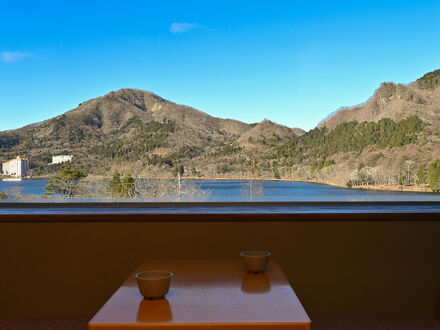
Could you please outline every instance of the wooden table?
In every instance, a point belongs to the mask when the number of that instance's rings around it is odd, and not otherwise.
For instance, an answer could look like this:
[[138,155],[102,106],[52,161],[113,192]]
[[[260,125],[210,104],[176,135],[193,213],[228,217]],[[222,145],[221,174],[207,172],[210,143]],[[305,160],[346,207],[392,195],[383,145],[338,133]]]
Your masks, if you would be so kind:
[[[217,330],[230,329],[311,329],[311,322],[300,302],[292,289],[278,264],[271,260],[267,273],[261,274],[249,274],[245,272],[240,259],[225,260],[166,260],[146,261],[142,263],[114,294],[89,323],[89,329],[163,329],[199,329],[212,328]],[[174,273],[169,292],[163,300],[144,300],[138,290],[134,276],[136,272],[155,269],[169,270]]]

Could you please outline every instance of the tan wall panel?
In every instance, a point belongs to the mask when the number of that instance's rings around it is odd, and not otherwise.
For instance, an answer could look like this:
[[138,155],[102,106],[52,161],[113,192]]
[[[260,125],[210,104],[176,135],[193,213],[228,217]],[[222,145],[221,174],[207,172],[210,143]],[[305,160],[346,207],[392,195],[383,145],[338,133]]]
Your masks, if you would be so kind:
[[94,314],[136,265],[146,258],[236,258],[241,250],[262,248],[270,250],[281,265],[306,310],[349,312],[370,314],[434,316],[438,281],[440,270],[440,222],[419,220],[409,221],[261,221],[229,221],[235,216],[227,215],[224,221],[200,221],[194,216],[195,221],[131,221],[95,222],[56,221],[52,222],[0,222],[0,318],[31,317],[82,314]]

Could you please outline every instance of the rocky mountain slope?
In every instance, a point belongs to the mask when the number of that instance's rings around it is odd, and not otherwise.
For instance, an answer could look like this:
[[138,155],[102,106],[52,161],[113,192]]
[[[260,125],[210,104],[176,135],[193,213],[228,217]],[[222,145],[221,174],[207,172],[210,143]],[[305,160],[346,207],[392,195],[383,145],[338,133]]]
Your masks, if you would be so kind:
[[341,109],[320,123],[318,127],[326,127],[331,130],[341,123],[355,120],[358,122],[369,121],[377,121],[383,118],[389,118],[395,121],[398,121],[413,115],[417,115],[422,120],[428,122],[438,128],[440,128],[440,81],[440,69],[423,76],[415,82],[408,85],[398,84],[390,82],[384,83],[379,87],[371,98],[364,104],[348,108]]

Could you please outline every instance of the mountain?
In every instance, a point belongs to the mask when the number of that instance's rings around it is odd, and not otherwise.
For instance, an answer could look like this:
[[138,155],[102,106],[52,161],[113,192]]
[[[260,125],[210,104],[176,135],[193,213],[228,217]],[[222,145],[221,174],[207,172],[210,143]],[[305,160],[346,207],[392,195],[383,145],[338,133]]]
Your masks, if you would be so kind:
[[366,103],[354,107],[341,109],[330,116],[320,123],[318,127],[326,127],[331,130],[341,123],[345,122],[354,121],[361,122],[365,121],[369,122],[373,121],[376,122],[383,118],[389,118],[395,121],[398,121],[408,117],[414,115],[440,129],[440,70],[436,70],[425,75],[413,83],[408,85],[398,84],[391,82],[383,83]]
[[49,165],[53,155],[73,155],[73,165],[92,175],[109,176],[116,170],[144,177],[173,177],[178,170],[184,170],[183,176],[210,178],[279,178],[327,183],[332,185],[393,189],[428,190],[426,184],[435,160],[440,158],[440,69],[427,74],[408,85],[389,82],[382,84],[370,99],[361,105],[336,111],[325,119],[315,128],[307,132],[300,129],[283,126],[268,120],[253,124],[247,124],[236,120],[216,118],[190,107],[176,104],[150,92],[133,89],[122,89],[82,103],[77,108],[57,117],[15,130],[0,132],[0,162],[20,156],[30,159],[31,175],[51,175],[66,165]]
[[144,123],[151,121],[164,122],[164,121],[173,122],[181,128],[202,129],[208,127],[214,130],[224,131],[230,134],[237,135],[241,134],[249,128],[247,124],[234,120],[215,118],[193,108],[179,105],[164,99],[150,92],[133,89],[122,89],[115,92],[111,92],[104,96],[80,104],[78,108],[66,113],[65,116],[72,120],[76,120],[82,125],[91,126],[100,130],[103,134],[107,134],[119,128],[130,119],[137,116]]
[[369,100],[363,104],[349,108],[340,109],[327,117],[314,129],[290,141],[279,147],[277,157],[289,159],[299,169],[291,175],[310,180],[339,185],[372,186],[376,188],[380,186],[407,186],[414,187],[406,189],[423,189],[429,168],[440,155],[440,69],[426,74],[412,83],[405,85],[391,82],[383,83]]
[[236,141],[239,144],[245,146],[255,146],[255,142],[260,141],[277,142],[286,142],[289,140],[301,135],[305,133],[303,129],[297,128],[291,128],[281,125],[275,123],[266,119],[261,122],[256,124],[251,125],[252,127],[242,134]]
[[75,109],[51,119],[15,130],[0,132],[0,160],[4,161],[19,154],[30,159],[31,173],[35,175],[47,174],[58,166],[47,166],[54,154],[74,154],[75,163],[90,173],[105,175],[117,168],[125,169],[140,175],[145,175],[171,172],[176,165],[182,163],[201,163],[194,160],[207,159],[218,163],[218,156],[233,143],[237,145],[246,144],[249,134],[259,137],[269,138],[279,133],[278,144],[303,132],[299,129],[293,129],[273,123],[247,124],[236,120],[216,118],[190,107],[176,104],[150,92],[134,89],[122,89],[82,103]]

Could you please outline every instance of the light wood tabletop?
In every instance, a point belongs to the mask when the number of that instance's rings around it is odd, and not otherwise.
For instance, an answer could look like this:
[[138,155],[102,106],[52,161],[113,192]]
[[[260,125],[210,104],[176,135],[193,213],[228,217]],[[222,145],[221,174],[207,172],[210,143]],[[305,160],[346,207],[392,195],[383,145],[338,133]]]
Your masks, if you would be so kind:
[[[311,329],[311,322],[309,318],[278,264],[271,259],[266,274],[252,274],[246,273],[239,258],[235,259],[189,260],[148,260],[142,263],[113,295],[89,323],[89,329],[154,329],[158,328],[175,329],[196,329],[211,328],[219,330],[226,329],[299,329],[304,330]],[[174,273],[169,292],[163,300],[145,300],[139,292],[134,276],[138,271],[164,269]]]

